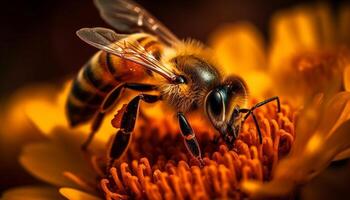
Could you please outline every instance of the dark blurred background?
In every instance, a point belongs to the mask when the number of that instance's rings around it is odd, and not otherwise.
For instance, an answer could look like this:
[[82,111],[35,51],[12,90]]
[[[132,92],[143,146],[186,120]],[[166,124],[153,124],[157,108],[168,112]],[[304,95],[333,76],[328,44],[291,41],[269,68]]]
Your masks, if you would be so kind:
[[[52,81],[62,78],[77,71],[80,67],[96,50],[78,39],[75,34],[76,30],[83,27],[104,26],[109,27],[101,19],[91,0],[75,0],[27,1],[21,0],[19,1],[3,1],[0,17],[1,25],[0,37],[2,40],[0,44],[0,92],[2,99],[6,97],[17,88],[33,82]],[[279,9],[310,1],[292,0],[272,0],[268,1],[250,0],[178,0],[174,1],[156,0],[139,0],[139,2],[172,30],[179,37],[191,37],[206,41],[207,37],[215,28],[224,23],[245,20],[254,23],[267,37],[267,30],[270,16]],[[332,2],[335,7],[339,2]]]
[[[35,83],[47,82],[59,84],[63,80],[76,73],[80,67],[96,50],[83,42],[75,35],[75,31],[83,27],[103,26],[108,27],[101,19],[91,0],[75,0],[23,1],[2,1],[1,6],[0,57],[0,100],[5,100],[18,88]],[[178,0],[174,1],[156,0],[144,0],[139,2],[172,30],[179,38],[190,37],[206,41],[209,34],[223,23],[241,21],[249,21],[256,25],[268,40],[268,34],[269,20],[272,14],[277,10],[290,7],[302,3],[308,3],[312,1],[290,0],[272,0],[268,1],[248,0]],[[1,160],[0,183],[0,192],[5,189],[20,184],[26,184],[35,181],[24,173],[23,169],[19,171],[18,167],[6,167],[6,163]],[[330,2],[331,6],[337,7],[341,2]],[[16,180],[9,177],[17,175]]]

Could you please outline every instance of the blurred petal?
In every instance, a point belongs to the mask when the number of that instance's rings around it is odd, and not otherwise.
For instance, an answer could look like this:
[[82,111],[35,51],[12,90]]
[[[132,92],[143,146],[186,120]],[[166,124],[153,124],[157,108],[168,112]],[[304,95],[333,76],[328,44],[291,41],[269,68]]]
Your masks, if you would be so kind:
[[327,139],[324,146],[323,146],[321,151],[320,154],[325,161],[328,162],[327,164],[333,160],[335,156],[344,151],[350,148],[350,131],[349,133],[350,127],[350,120],[346,120],[348,121],[343,122]]
[[223,67],[222,71],[227,75],[238,75],[245,78],[244,79],[247,83],[251,95],[262,98],[267,92],[271,91],[271,82],[270,78],[266,72],[266,65],[264,44],[262,36],[254,26],[248,23],[237,23],[223,26],[213,33],[210,40],[211,45],[213,48],[219,63]]
[[92,195],[75,189],[69,188],[61,188],[59,191],[63,196],[70,200],[103,200],[100,198]]
[[[327,103],[325,112],[321,113],[322,117],[320,124],[319,130],[321,130],[325,133],[332,134],[337,127],[345,121],[349,119],[350,117],[350,92],[342,92],[338,93]],[[323,136],[327,138],[327,135]]]
[[79,134],[71,134],[74,133],[63,129],[55,129],[52,134],[55,139],[51,143],[50,141],[43,143],[36,143],[25,146],[21,156],[20,157],[20,161],[27,171],[31,172],[36,177],[51,184],[59,186],[67,186],[72,187],[77,186],[64,176],[63,173],[67,171],[75,174],[89,182],[94,182],[95,174],[89,167],[88,163],[80,149],[79,143],[83,140],[77,138]]
[[349,163],[346,164],[341,166],[340,167],[338,163],[336,166],[331,166],[321,173],[308,183],[301,188],[301,195],[300,193],[301,198],[299,199],[308,200],[318,200],[341,199],[350,199],[349,187],[350,177],[350,167]]
[[218,58],[218,62],[223,66],[223,72],[226,74],[236,74],[241,75],[241,73],[246,73],[253,69],[262,69],[266,68],[265,56],[263,39],[261,35],[256,28],[252,25],[248,23],[238,23],[224,26],[220,28],[212,34],[210,41],[212,48],[213,46],[214,51]]
[[335,32],[336,30],[333,15],[330,5],[329,5],[322,3],[318,5],[313,9],[315,13],[313,17],[316,22],[313,26],[316,26],[317,35],[319,35],[320,39],[319,41],[323,48],[327,48],[333,46],[336,42],[336,37],[337,37]]
[[315,131],[318,125],[320,110],[322,110],[321,108],[321,104],[323,100],[323,95],[320,94],[310,101],[307,101],[307,102],[304,109],[299,113],[301,113],[298,117],[297,122],[296,133],[304,133],[302,134],[298,134],[295,141],[294,142],[292,151],[296,154],[301,153],[303,150],[308,140]]
[[344,80],[344,84],[345,90],[350,92],[350,65],[348,66],[344,69],[343,78]]
[[32,86],[28,86],[20,89],[10,96],[6,102],[4,102],[4,107],[2,108],[3,112],[1,112],[2,124],[0,127],[1,132],[11,132],[11,134],[7,134],[8,137],[17,137],[29,135],[28,131],[33,132],[38,132],[32,125],[30,121],[26,115],[24,110],[27,103],[31,101],[29,97],[34,98],[43,98],[45,94],[52,94],[53,88],[49,86],[38,86],[34,85]]
[[273,17],[270,30],[272,39],[271,49],[269,61],[274,71],[286,64],[285,62],[298,53],[308,51],[318,50],[319,47],[327,47],[334,43],[334,27],[332,23],[331,13],[328,5],[324,4],[318,4],[320,5],[311,7],[305,6],[299,6],[292,10],[284,11],[279,12]]
[[265,183],[259,182],[260,181],[247,180],[249,181],[244,181],[241,185],[241,189],[245,192],[249,194],[251,198],[255,198],[260,197],[258,198],[264,197],[279,196],[283,196],[287,194],[292,190],[294,186],[292,182],[290,182],[282,180],[273,180],[269,182]]
[[346,5],[344,5],[340,6],[339,23],[339,37],[340,41],[338,41],[342,44],[350,45],[350,38],[349,34],[350,30],[350,5],[348,4]]
[[270,95],[273,86],[271,76],[267,75],[269,74],[261,70],[252,70],[251,72],[243,76],[245,81],[248,86],[250,95],[255,97],[256,98],[265,98]]
[[271,27],[271,49],[269,61],[273,71],[277,71],[281,64],[299,51],[303,51],[304,49],[300,39],[298,38],[297,27],[298,24],[295,23],[296,19],[296,12],[299,12],[305,8],[299,8],[298,10],[286,11],[278,13],[272,18]]
[[59,193],[56,188],[44,186],[24,186],[26,187],[21,187],[8,190],[4,192],[1,198],[3,200],[22,200],[24,199],[29,200],[57,200],[64,199]]
[[341,152],[335,157],[334,161],[337,161],[345,159],[350,158],[350,148],[347,149]]
[[[24,109],[27,102],[31,100],[27,97],[31,96],[37,98],[42,97],[44,93],[50,93],[53,87],[41,85],[30,85],[15,91],[14,94],[10,95],[0,103],[0,118],[1,122],[0,127],[0,152],[1,164],[0,169],[3,175],[5,174],[9,177],[19,180],[24,177],[28,176],[16,159],[20,153],[20,147],[27,143],[37,141],[43,138],[40,132],[32,123],[25,113]],[[27,179],[23,181],[28,183],[33,179]],[[4,177],[0,179],[4,180],[8,178]]]
[[40,130],[43,134],[49,135],[56,126],[63,126],[67,127],[68,125],[65,114],[65,99],[68,95],[69,89],[69,84],[67,83],[62,91],[57,90],[53,92],[47,93],[43,92],[44,95],[40,97],[31,97],[25,107],[25,112],[32,121]]

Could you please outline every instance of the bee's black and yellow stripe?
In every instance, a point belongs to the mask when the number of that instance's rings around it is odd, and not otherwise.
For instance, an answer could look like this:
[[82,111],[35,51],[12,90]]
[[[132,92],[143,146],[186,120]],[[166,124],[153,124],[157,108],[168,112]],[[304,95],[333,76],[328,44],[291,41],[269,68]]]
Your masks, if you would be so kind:
[[[143,66],[102,51],[99,51],[84,65],[72,83],[71,90],[66,103],[67,116],[71,126],[74,126],[90,120],[96,114],[100,107],[100,106],[104,99],[111,90],[123,82],[141,82],[148,74]],[[145,34],[133,34],[128,37],[134,37],[145,49],[159,59],[162,51],[162,44],[155,38]]]

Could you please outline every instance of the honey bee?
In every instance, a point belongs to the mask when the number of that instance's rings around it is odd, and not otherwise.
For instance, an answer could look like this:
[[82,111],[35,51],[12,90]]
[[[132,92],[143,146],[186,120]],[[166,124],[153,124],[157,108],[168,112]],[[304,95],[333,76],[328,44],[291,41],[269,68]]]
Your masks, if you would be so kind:
[[[217,139],[221,139],[231,146],[238,135],[241,127],[245,120],[251,115],[256,125],[261,144],[262,138],[259,126],[253,111],[258,107],[272,101],[277,101],[277,109],[280,110],[279,97],[273,97],[257,104],[251,108],[245,108],[247,101],[248,89],[243,79],[237,76],[223,77],[209,49],[199,42],[192,40],[183,41],[179,39],[162,24],[138,4],[129,0],[94,0],[96,5],[103,19],[113,27],[124,34],[120,34],[106,28],[83,28],[77,31],[77,35],[85,42],[101,50],[93,56],[91,60],[81,69],[72,84],[71,91],[66,102],[68,121],[73,126],[92,120],[91,131],[82,148],[86,149],[100,126],[106,113],[110,112],[117,105],[118,99],[122,98],[124,89],[138,91],[140,95],[136,96],[118,112],[120,116],[119,125],[115,126],[118,130],[111,143],[109,154],[111,163],[118,159],[126,150],[130,142],[139,110],[139,105],[141,101],[148,103],[165,102],[176,113],[184,143],[191,155],[202,163],[202,157],[200,148],[196,138],[195,133],[186,117],[188,113],[199,111],[208,118],[212,125],[219,133]],[[155,80],[162,79],[154,84],[142,82],[149,77]]]

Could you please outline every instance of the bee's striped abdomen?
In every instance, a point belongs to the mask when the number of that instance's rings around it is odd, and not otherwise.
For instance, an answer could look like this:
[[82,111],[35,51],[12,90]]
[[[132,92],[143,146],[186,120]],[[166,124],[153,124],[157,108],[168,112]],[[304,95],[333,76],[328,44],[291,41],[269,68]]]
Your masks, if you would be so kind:
[[[101,51],[93,56],[78,73],[72,84],[71,90],[66,104],[68,119],[72,127],[73,126],[88,121],[93,118],[96,112],[99,110],[100,106],[107,95],[113,88],[124,82],[141,82],[145,78],[147,74],[144,67],[140,65],[105,52]],[[152,37],[149,37],[145,34],[134,34],[133,37],[139,36],[137,39],[144,48],[155,56],[160,56],[161,44]]]

